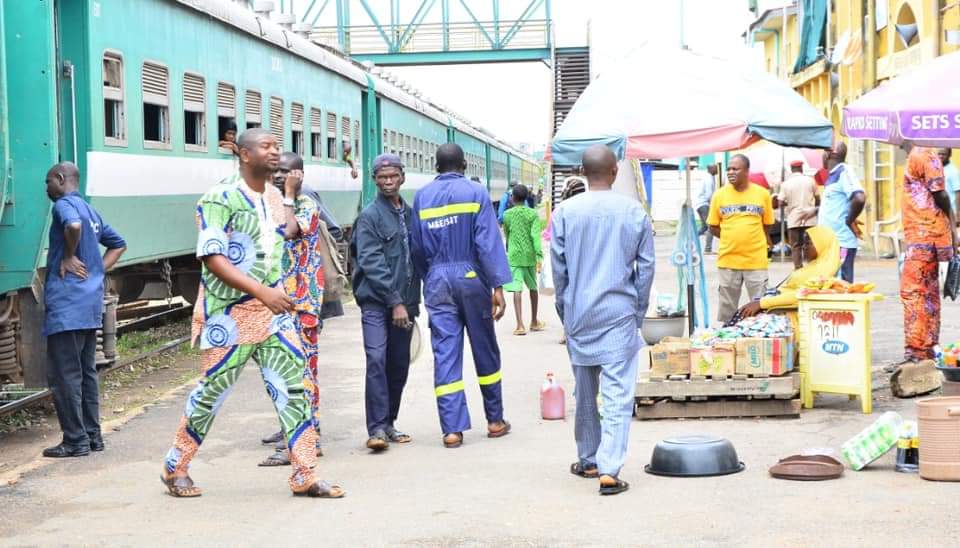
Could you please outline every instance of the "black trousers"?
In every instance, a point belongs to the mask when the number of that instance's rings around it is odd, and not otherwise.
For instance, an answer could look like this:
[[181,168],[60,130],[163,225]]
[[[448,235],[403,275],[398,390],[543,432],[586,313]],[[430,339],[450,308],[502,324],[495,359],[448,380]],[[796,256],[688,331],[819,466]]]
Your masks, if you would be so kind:
[[58,419],[63,435],[63,443],[76,447],[88,446],[91,438],[100,434],[99,413],[99,387],[95,360],[96,354],[96,329],[66,331],[55,333],[47,337],[47,351],[48,361],[47,380],[52,393]]

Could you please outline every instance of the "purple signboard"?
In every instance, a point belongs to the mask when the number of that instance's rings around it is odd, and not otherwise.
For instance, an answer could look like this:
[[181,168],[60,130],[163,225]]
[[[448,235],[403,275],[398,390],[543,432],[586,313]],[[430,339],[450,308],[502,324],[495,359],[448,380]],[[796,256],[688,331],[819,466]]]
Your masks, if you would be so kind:
[[888,112],[873,112],[867,111],[855,112],[845,109],[843,123],[844,134],[852,138],[890,141],[895,135],[896,117]]
[[903,139],[915,141],[947,140],[960,139],[960,111],[954,110],[944,110],[931,110],[917,111],[905,110],[900,113],[899,120],[899,131]]

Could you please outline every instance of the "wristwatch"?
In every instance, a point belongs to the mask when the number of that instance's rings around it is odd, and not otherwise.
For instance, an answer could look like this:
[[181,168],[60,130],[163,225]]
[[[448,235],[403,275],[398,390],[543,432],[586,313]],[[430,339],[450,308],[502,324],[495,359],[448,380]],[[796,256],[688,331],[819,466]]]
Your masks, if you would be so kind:
[[286,207],[295,207],[295,200],[291,198],[284,198],[282,201],[282,205]]

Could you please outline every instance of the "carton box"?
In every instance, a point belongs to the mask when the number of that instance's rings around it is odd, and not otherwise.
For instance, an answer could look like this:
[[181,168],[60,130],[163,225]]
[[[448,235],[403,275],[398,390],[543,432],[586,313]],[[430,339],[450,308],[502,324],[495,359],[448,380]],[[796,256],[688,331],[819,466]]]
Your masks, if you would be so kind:
[[793,370],[794,364],[794,345],[791,338],[741,338],[736,341],[736,373],[743,374],[765,376],[777,376],[786,374]]
[[691,375],[722,377],[730,376],[735,373],[736,355],[736,346],[732,343],[717,343],[710,347],[692,347],[690,351],[690,371]]
[[659,343],[650,347],[650,376],[655,377],[667,377],[671,375],[686,375],[690,373],[690,353],[691,343],[689,339],[676,337],[664,337]]

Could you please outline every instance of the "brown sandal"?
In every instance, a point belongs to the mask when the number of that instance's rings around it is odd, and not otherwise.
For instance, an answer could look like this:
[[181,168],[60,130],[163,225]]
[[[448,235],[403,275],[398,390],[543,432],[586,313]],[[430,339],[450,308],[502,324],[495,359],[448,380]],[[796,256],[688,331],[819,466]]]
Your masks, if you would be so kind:
[[190,498],[202,496],[202,490],[194,485],[192,479],[188,476],[174,476],[166,477],[162,473],[160,477],[162,483],[166,486],[170,495],[179,498]]
[[453,433],[444,435],[443,439],[443,443],[446,448],[457,448],[461,446],[463,442],[463,434],[460,432]]
[[294,492],[294,496],[305,496],[313,498],[327,498],[336,499],[344,497],[346,493],[340,486],[331,484],[322,480],[320,480],[313,483],[306,491]]
[[492,424],[488,426],[488,431],[487,438],[498,438],[502,437],[506,435],[510,432],[511,428],[511,424],[505,420],[500,421],[500,428],[491,431],[490,427]]

